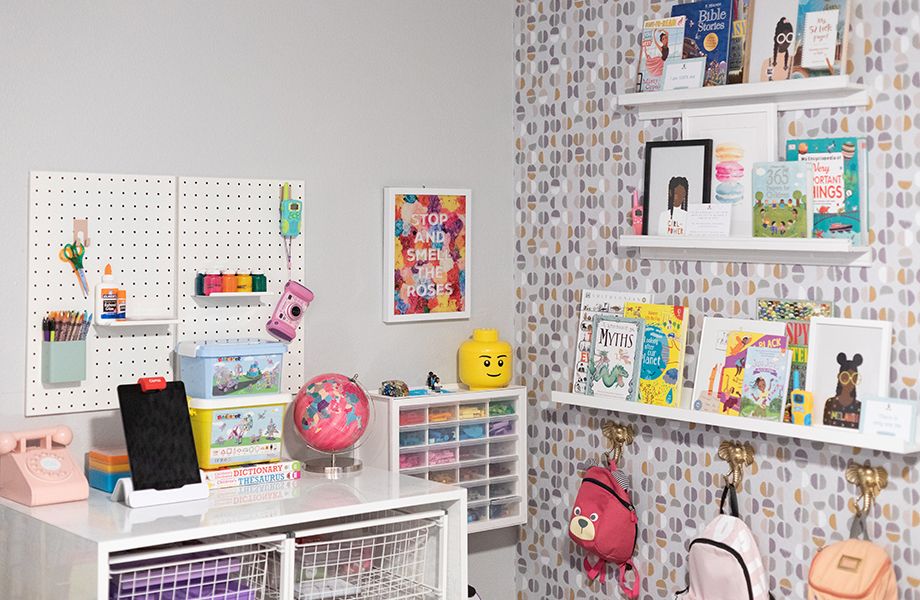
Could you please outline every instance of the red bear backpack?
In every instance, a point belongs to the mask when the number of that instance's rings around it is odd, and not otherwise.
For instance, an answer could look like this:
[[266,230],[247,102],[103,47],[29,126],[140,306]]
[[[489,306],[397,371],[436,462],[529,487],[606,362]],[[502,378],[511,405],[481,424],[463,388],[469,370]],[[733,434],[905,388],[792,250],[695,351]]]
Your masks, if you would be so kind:
[[[634,599],[639,596],[640,578],[631,559],[638,537],[638,520],[627,490],[627,476],[617,470],[611,461],[609,470],[599,466],[592,466],[586,472],[576,497],[569,529],[569,537],[588,552],[583,562],[586,572],[592,580],[599,575],[603,584],[606,578],[606,562],[614,562],[619,568],[619,584],[628,598]],[[626,583],[626,573],[629,569],[635,573],[635,581],[631,590]],[[592,553],[599,559],[592,565],[589,559]]]

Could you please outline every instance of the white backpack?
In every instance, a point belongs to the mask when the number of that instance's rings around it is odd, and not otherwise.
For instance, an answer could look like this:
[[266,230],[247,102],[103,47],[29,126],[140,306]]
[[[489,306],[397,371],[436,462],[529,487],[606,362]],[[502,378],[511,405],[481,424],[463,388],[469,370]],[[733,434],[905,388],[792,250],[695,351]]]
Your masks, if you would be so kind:
[[[681,600],[767,600],[773,597],[769,594],[765,568],[753,535],[748,527],[739,517],[737,498],[734,486],[730,485],[723,490],[719,515],[707,525],[700,536],[690,543],[688,563],[689,586],[675,595]],[[724,505],[727,496],[730,500],[731,515],[724,514]]]

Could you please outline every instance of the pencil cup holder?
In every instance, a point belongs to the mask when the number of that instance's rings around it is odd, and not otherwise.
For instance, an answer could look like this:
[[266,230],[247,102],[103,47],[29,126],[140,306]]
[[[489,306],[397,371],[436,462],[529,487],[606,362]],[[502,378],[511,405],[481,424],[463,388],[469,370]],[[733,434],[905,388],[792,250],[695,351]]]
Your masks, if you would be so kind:
[[42,342],[42,382],[46,384],[82,381],[86,379],[86,340],[79,341],[57,342]]

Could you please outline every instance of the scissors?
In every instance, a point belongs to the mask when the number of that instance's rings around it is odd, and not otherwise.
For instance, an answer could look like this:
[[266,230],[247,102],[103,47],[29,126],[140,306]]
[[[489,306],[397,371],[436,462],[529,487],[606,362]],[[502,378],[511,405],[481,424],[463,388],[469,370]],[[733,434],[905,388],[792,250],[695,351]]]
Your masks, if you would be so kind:
[[62,261],[71,263],[75,273],[80,281],[81,287],[84,297],[88,297],[88,287],[82,261],[85,251],[84,245],[78,241],[73,244],[66,244],[60,252],[59,255]]

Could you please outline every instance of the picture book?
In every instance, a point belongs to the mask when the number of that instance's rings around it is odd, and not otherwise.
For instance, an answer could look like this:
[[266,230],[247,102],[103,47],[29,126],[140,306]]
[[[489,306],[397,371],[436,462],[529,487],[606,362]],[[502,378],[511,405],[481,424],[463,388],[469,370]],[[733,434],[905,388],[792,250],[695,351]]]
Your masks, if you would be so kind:
[[665,62],[681,61],[686,17],[681,17],[670,18],[646,21],[642,30],[636,86],[636,92],[659,91],[663,90],[663,78]]
[[739,415],[741,398],[743,390],[744,374],[747,350],[752,347],[776,347],[787,342],[784,334],[777,335],[763,334],[753,331],[730,331],[728,337],[725,354],[725,360],[719,385],[720,414]]
[[733,8],[732,15],[733,19],[728,64],[728,84],[743,83],[745,46],[750,0],[733,0]]
[[782,420],[784,404],[788,388],[788,376],[790,353],[786,346],[785,337],[776,340],[777,344],[773,346],[751,346],[746,350],[740,405],[740,416],[756,418],[778,422]]
[[640,303],[626,303],[624,316],[645,319],[645,326],[643,340],[641,372],[639,390],[639,403],[679,407],[681,400],[682,377],[689,313],[689,309],[683,306]]
[[[792,398],[792,390],[805,390],[807,361],[808,357],[808,338],[809,322],[786,322],[787,346],[791,354],[789,381],[786,402],[787,407],[791,407]],[[791,408],[784,413],[784,422],[792,422]]]
[[809,77],[839,75],[845,73],[846,55],[849,25],[849,0],[799,0],[796,34],[793,77]]
[[808,161],[814,163],[812,202],[813,228],[812,237],[849,239],[854,246],[868,245],[868,213],[865,203],[867,199],[867,149],[866,138],[841,137],[806,140],[790,140],[786,146],[786,161]]
[[596,314],[593,319],[593,331],[588,372],[587,395],[601,396],[623,401],[637,401],[638,385],[641,372],[641,350],[645,324],[643,319],[629,318],[603,314]]
[[706,56],[706,66],[703,86],[715,86],[727,84],[728,67],[732,28],[734,0],[699,0],[694,2],[675,5],[671,7],[671,17],[686,17],[682,55],[684,59]]
[[720,405],[718,393],[726,358],[729,334],[733,331],[748,331],[773,335],[782,335],[787,326],[786,323],[771,321],[761,321],[733,318],[711,317],[706,316],[703,321],[702,330],[696,362],[693,394],[690,408],[703,412],[720,413]]
[[652,294],[633,292],[621,292],[610,290],[594,290],[584,289],[581,294],[581,310],[577,327],[572,392],[583,394],[587,393],[587,381],[594,316],[598,314],[605,314],[623,316],[624,307],[626,302],[652,302]]
[[788,238],[810,238],[812,218],[809,199],[812,194],[814,165],[807,162],[758,162],[753,165],[752,181],[753,207],[753,237]]
[[799,0],[764,0],[754,3],[747,24],[746,52],[743,79],[744,83],[788,80],[792,78],[795,49],[795,39],[799,8]]

